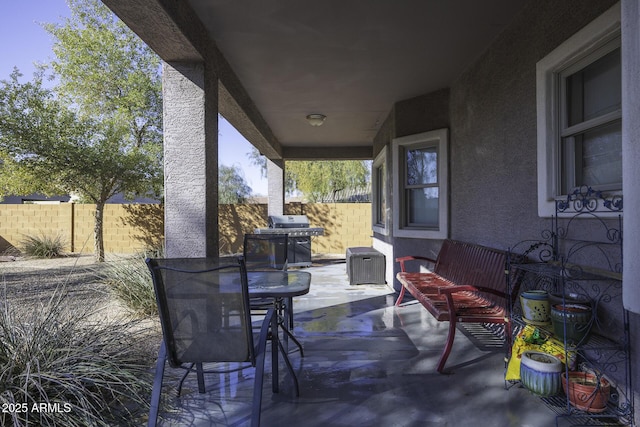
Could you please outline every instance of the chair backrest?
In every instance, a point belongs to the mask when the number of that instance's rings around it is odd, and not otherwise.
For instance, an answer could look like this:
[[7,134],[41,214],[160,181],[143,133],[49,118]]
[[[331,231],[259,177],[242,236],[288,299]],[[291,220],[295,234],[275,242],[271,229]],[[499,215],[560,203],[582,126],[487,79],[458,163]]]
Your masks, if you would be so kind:
[[159,258],[146,260],[152,276],[164,339],[170,364],[175,367],[185,363],[228,362],[250,362],[255,365],[255,358],[250,313],[246,269],[242,260],[235,264],[222,265],[217,258]]
[[288,236],[285,234],[245,234],[244,239],[244,249],[243,254],[247,270],[251,271],[262,270],[287,270]]

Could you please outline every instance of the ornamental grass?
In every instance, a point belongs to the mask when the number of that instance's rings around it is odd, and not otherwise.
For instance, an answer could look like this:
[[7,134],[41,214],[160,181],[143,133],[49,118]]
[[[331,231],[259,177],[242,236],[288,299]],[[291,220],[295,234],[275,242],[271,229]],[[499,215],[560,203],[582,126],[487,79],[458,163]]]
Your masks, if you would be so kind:
[[97,274],[100,279],[109,286],[110,289],[116,297],[130,312],[139,317],[154,317],[158,315],[157,305],[154,292],[153,284],[149,270],[145,262],[147,255],[143,253],[132,257],[122,258],[110,261]]
[[0,299],[0,413],[0,426],[120,426],[139,425],[148,411],[148,395],[152,381],[147,356],[134,344],[144,339],[147,330],[137,321],[105,321],[102,315],[78,304],[69,304],[70,295],[63,286],[56,289],[47,300],[18,307],[7,299],[6,295]]
[[42,235],[38,236],[25,236],[20,243],[20,248],[26,255],[38,258],[54,258],[62,256],[66,244],[64,240],[61,236],[51,236]]

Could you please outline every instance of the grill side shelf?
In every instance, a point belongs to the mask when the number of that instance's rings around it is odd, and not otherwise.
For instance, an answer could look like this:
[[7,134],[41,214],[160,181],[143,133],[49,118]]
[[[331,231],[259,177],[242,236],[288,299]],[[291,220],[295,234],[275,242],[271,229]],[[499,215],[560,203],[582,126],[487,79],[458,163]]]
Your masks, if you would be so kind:
[[253,233],[260,234],[287,234],[294,237],[305,236],[320,236],[324,235],[324,228],[318,228],[311,227],[307,228],[265,228],[255,229]]

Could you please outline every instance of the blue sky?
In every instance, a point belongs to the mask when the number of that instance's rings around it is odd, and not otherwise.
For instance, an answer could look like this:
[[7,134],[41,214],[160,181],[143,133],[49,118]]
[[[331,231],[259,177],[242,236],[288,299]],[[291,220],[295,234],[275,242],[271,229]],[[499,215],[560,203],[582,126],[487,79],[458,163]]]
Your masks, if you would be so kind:
[[[71,15],[65,0],[0,0],[0,80],[6,80],[16,66],[23,75],[23,80],[30,80],[36,68],[33,63],[45,63],[50,61],[53,57],[51,36],[38,24],[60,22]],[[222,119],[219,124],[219,153],[220,163],[229,166],[238,166],[243,172],[245,181],[252,189],[254,194],[267,195],[267,180],[260,176],[260,169],[250,164],[247,155],[251,150],[251,144],[244,139],[229,123]]]

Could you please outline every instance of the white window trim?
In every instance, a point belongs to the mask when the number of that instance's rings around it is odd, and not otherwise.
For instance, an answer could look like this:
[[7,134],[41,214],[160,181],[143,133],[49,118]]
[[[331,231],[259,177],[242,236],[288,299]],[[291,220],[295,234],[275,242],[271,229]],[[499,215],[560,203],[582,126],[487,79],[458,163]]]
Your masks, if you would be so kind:
[[537,63],[537,152],[538,194],[538,216],[543,217],[549,217],[555,215],[555,202],[558,176],[556,170],[559,161],[557,147],[558,141],[560,113],[557,105],[558,83],[556,76],[559,72],[588,55],[594,52],[610,41],[620,36],[620,3],[618,3],[604,13],[568,39]]
[[[377,213],[379,208],[378,203],[378,194],[381,190],[378,186],[377,173],[376,175],[377,168],[383,165],[385,166],[386,173],[388,177],[389,170],[387,162],[387,156],[388,148],[386,145],[375,158],[372,164],[372,230],[375,232],[385,236],[389,235],[389,226],[391,211],[389,204],[390,197],[387,185],[387,194],[384,195],[387,203],[386,214],[386,223],[382,226],[377,223]],[[387,180],[386,175],[383,179]]]
[[[396,138],[392,141],[393,197],[393,233],[394,237],[426,239],[443,239],[448,237],[448,198],[448,129],[440,129],[408,136]],[[404,199],[404,174],[402,166],[404,159],[400,154],[400,147],[421,143],[428,143],[435,141],[438,145],[438,172],[439,194],[439,228],[435,230],[412,227],[404,227],[400,217],[405,212]]]

